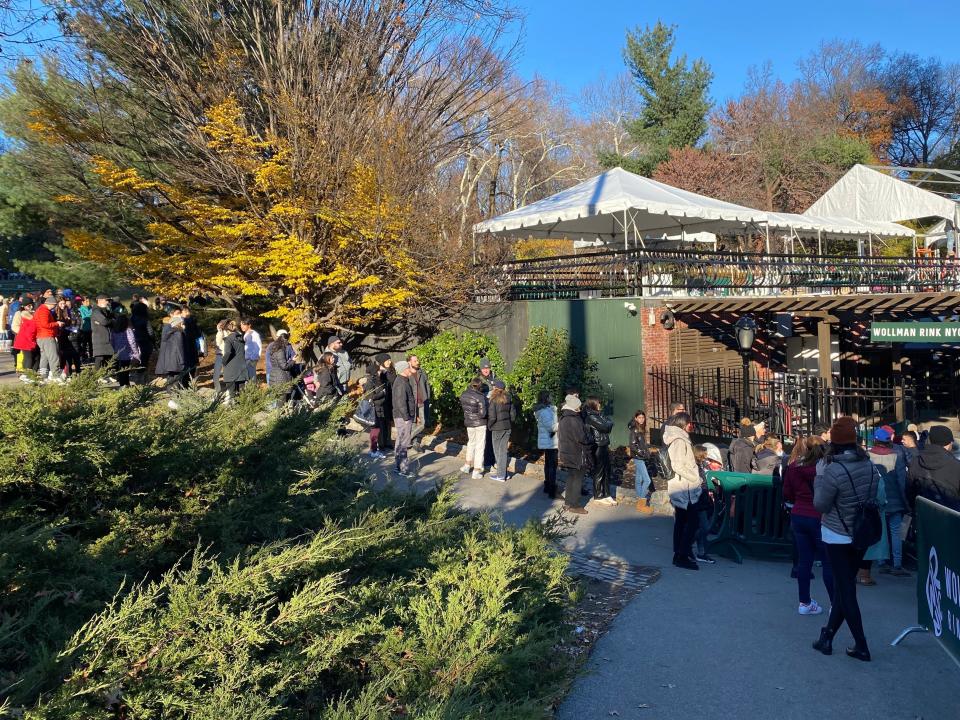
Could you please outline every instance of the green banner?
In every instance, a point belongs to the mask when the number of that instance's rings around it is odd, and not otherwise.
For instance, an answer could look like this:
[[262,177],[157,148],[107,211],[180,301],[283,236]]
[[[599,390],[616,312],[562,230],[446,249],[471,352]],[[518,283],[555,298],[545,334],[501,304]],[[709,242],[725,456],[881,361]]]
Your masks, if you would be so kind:
[[871,341],[879,342],[937,343],[936,344],[960,342],[960,322],[936,322],[919,321],[915,322],[871,322]]
[[916,507],[918,572],[917,577],[918,607],[918,623],[932,632],[950,656],[960,665],[960,540],[960,513],[918,496]]

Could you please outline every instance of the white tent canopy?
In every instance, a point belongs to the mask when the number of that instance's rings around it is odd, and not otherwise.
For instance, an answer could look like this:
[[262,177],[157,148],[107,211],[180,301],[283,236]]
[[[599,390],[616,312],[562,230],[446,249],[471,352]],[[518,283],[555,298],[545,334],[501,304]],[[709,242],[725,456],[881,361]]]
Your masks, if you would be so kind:
[[941,218],[960,228],[960,204],[954,201],[910,184],[876,170],[857,164],[804,212],[804,215],[821,216],[841,216],[860,221],[875,221],[897,222],[932,217]]
[[882,238],[909,237],[915,235],[914,231],[896,223],[853,219],[849,217],[832,217],[807,214],[779,213],[767,213],[769,228],[785,231],[791,231],[796,237],[830,239],[834,238],[865,237],[871,235]]
[[678,233],[721,232],[741,231],[749,225],[762,225],[766,219],[766,213],[693,193],[630,173],[620,168],[614,168],[552,196],[474,226],[476,232],[540,238],[567,238],[577,240],[602,239],[607,242],[650,236],[674,235]]
[[785,232],[795,237],[826,239],[833,237],[905,237],[914,235],[913,231],[891,222],[879,222],[846,218],[764,212],[690,192],[630,173],[620,168],[615,168],[554,195],[474,226],[474,232],[533,238],[567,238],[584,245],[594,245],[598,239],[607,245],[621,241],[664,240],[715,241],[716,235],[753,232],[769,234],[771,230]]

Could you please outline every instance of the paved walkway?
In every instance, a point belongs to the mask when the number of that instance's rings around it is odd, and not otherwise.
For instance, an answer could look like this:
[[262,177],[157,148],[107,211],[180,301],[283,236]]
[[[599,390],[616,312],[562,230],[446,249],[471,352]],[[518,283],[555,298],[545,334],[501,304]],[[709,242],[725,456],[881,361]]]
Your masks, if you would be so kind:
[[[796,615],[797,589],[785,564],[746,559],[742,566],[723,559],[694,573],[672,567],[672,518],[639,516],[630,504],[607,509],[587,507],[591,514],[577,518],[573,535],[564,542],[577,564],[584,558],[607,558],[643,573],[660,567],[661,576],[628,604],[599,643],[559,712],[560,720],[588,720],[613,717],[697,720],[720,718],[756,718],[760,720],[902,719],[906,720],[960,718],[960,671],[929,635],[912,635],[897,649],[888,645],[901,629],[915,622],[915,580],[879,576],[877,586],[860,590],[865,627],[875,661],[866,664],[847,658],[842,649],[852,642],[845,628],[836,639],[839,653],[827,658],[809,648],[825,618]],[[515,476],[506,484],[460,478],[456,486],[464,508],[497,510],[512,524],[544,516],[560,506],[542,494],[539,479]],[[419,487],[428,487],[442,477],[457,474],[460,460],[430,452],[415,457]],[[388,461],[372,464],[377,484],[384,484]],[[826,596],[818,574],[813,596],[825,602]]]
[[0,352],[0,385],[19,383],[18,377],[15,371],[15,366],[13,356],[8,352]]

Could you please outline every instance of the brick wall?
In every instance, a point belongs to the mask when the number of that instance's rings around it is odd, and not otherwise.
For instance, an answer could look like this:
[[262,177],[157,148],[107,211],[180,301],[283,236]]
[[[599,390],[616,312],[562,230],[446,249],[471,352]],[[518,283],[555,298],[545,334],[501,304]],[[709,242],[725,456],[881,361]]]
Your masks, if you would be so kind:
[[[645,377],[645,408],[649,415],[653,414],[655,408],[670,402],[673,398],[662,398],[658,397],[659,388],[647,381],[650,368],[657,367],[668,367],[670,363],[670,345],[672,334],[685,325],[678,320],[673,330],[666,330],[660,322],[660,314],[666,308],[660,307],[646,307],[641,310],[642,346],[642,364]],[[653,324],[650,323],[652,313]]]

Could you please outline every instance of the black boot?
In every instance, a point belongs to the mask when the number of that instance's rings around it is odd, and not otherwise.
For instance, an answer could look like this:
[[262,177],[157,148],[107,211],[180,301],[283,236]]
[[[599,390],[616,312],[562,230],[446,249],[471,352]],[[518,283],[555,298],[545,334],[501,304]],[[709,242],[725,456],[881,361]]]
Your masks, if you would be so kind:
[[826,655],[832,655],[832,641],[834,633],[826,627],[821,629],[821,633],[819,639],[812,644],[812,648]]
[[699,569],[698,564],[687,557],[684,557],[678,554],[674,554],[673,565],[685,569],[698,571]]
[[866,662],[871,662],[871,655],[865,643],[863,646],[857,646],[847,649],[846,653],[849,657]]

